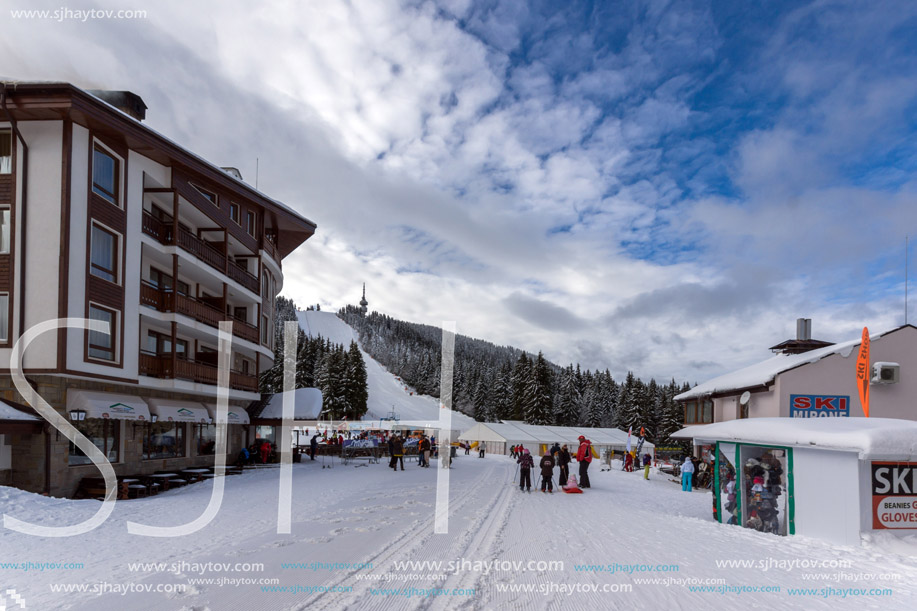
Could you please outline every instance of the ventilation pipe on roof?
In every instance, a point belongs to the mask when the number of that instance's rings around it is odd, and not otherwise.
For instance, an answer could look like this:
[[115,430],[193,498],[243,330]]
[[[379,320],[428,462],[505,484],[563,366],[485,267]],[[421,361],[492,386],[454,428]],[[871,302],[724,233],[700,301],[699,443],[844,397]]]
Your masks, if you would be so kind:
[[811,333],[811,319],[805,318],[798,318],[796,322],[797,322],[797,335],[796,340],[809,340],[812,338]]

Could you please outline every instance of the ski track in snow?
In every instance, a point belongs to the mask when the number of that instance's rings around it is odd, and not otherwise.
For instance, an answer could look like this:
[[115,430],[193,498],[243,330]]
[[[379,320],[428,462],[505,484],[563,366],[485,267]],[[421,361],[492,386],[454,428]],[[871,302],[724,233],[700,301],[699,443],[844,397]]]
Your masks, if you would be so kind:
[[[214,523],[197,533],[172,540],[128,536],[124,523],[129,520],[162,525],[178,524],[196,517],[207,503],[212,483],[203,483],[140,501],[119,501],[114,516],[91,535],[64,539],[33,538],[0,529],[0,562],[84,562],[83,570],[34,572],[0,571],[3,587],[16,589],[34,609],[146,611],[213,611],[407,609],[423,611],[497,609],[555,610],[598,609],[800,609],[825,610],[914,608],[917,549],[912,540],[876,540],[859,547],[841,547],[802,537],[777,537],[712,522],[709,492],[684,493],[664,475],[654,472],[650,482],[642,480],[642,473],[591,472],[593,487],[581,495],[524,493],[512,482],[516,464],[506,457],[458,456],[451,473],[449,534],[432,533],[437,468],[422,469],[409,462],[404,472],[392,472],[385,463],[364,468],[338,465],[322,470],[319,461],[293,465],[292,535],[276,534],[279,469],[263,469],[227,478],[225,502]],[[184,594],[104,595],[50,593],[51,583],[186,583],[190,577],[277,577],[282,585],[354,587],[350,593],[262,593],[260,586],[196,585]],[[717,568],[716,559],[850,559],[849,573],[900,573],[902,581],[812,582],[800,577],[805,570]],[[414,582],[393,570],[395,561],[458,560],[480,561],[563,560],[563,572],[491,571],[443,571],[445,579]],[[0,487],[3,512],[40,522],[60,524],[88,516],[98,503],[52,499]],[[131,573],[126,563],[133,562],[263,562],[264,573]],[[720,578],[732,586],[780,585],[785,592],[726,594],[691,592],[685,586],[635,583],[638,578]],[[544,584],[633,584],[631,593],[498,593],[497,585]],[[825,587],[891,587],[894,596],[849,598],[789,597],[786,588]],[[678,573],[576,573],[573,564],[678,564]],[[475,588],[475,595],[415,597],[373,595],[369,589],[411,588]],[[372,570],[282,570],[282,562],[372,562]],[[357,577],[391,573],[403,578],[386,582]],[[837,572],[833,569],[811,569],[813,573]],[[435,573],[427,568],[414,573]]]

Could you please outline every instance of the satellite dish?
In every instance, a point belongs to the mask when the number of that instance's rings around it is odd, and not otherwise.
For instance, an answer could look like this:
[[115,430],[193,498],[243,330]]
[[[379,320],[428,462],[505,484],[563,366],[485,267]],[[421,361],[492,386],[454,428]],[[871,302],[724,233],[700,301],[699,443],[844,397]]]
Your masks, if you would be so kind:
[[746,391],[741,395],[739,400],[741,405],[747,405],[750,400],[752,394],[748,391]]

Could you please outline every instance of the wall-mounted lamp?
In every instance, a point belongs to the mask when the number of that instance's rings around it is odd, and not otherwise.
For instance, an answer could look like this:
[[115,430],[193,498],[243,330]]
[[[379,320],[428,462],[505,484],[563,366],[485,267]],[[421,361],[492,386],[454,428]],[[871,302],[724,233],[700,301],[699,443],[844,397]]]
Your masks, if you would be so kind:
[[69,413],[71,421],[81,421],[85,420],[87,413],[85,410],[71,410]]
[[158,420],[158,415],[156,414],[151,414],[151,421],[152,423],[156,423]]

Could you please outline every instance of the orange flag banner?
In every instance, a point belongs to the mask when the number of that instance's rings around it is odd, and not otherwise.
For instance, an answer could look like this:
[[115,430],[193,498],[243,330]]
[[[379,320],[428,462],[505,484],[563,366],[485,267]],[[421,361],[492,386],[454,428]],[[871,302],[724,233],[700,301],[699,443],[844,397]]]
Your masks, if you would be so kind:
[[870,342],[868,328],[864,327],[856,365],[856,375],[859,394],[865,417],[869,418],[869,399],[870,367]]

